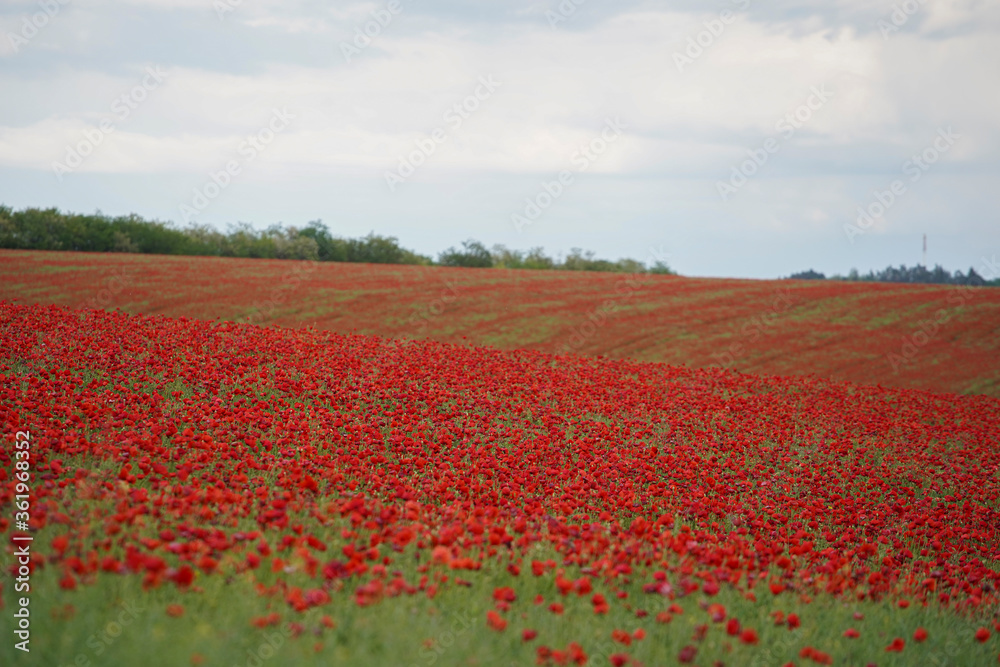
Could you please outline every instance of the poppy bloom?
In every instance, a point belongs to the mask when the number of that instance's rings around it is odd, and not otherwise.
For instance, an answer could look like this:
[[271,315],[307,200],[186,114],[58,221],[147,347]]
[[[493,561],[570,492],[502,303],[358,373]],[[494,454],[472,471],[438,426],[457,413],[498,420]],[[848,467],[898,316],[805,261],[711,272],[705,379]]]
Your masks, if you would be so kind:
[[617,642],[627,646],[631,644],[632,639],[631,635],[627,632],[619,629],[612,630],[612,639]]
[[800,650],[799,657],[806,658],[820,665],[831,665],[833,661],[830,655],[811,646],[807,646]]
[[503,631],[507,626],[507,620],[502,617],[494,610],[489,610],[487,613],[487,622],[488,626],[497,631]]
[[[483,596],[480,586],[498,572],[487,626],[509,621],[530,590],[557,590],[577,613],[593,610],[602,637],[645,609],[662,624],[690,609],[695,619],[673,627],[713,646],[713,624],[723,647],[749,632],[708,594],[726,592],[751,600],[769,590],[798,605],[821,593],[845,600],[884,600],[896,608],[939,603],[957,611],[995,608],[998,578],[981,557],[996,536],[985,514],[970,511],[1000,494],[989,443],[998,421],[981,396],[938,397],[886,387],[848,386],[814,377],[769,378],[609,359],[394,341],[369,337],[0,303],[0,340],[29,372],[0,387],[0,409],[7,424],[36,421],[49,437],[40,464],[39,560],[27,564],[53,567],[65,601],[78,589],[126,576],[148,590],[170,583],[199,592],[240,576],[265,603],[296,617],[312,608],[376,605],[403,595]],[[961,449],[926,450],[929,423],[936,441],[964,443]],[[799,628],[799,616],[774,612],[774,623]],[[530,565],[535,586],[510,578]],[[266,628],[281,621],[276,613],[253,620]],[[722,406],[727,415],[714,427],[704,422]],[[545,659],[575,661],[568,647]],[[989,643],[994,625],[985,622],[978,639]],[[892,451],[872,449],[890,432]],[[554,550],[558,558],[532,561],[532,555]],[[310,620],[305,630],[324,634],[323,624]],[[824,653],[812,648],[808,659],[822,664]],[[0,533],[11,530],[10,518],[0,516]]]
[[567,648],[567,652],[570,659],[574,664],[579,666],[586,665],[588,661],[588,656],[580,645],[575,642],[570,642]]
[[500,587],[493,590],[493,599],[496,601],[515,602],[516,598],[516,593],[511,587]]
[[901,638],[896,637],[885,649],[885,651],[890,652],[902,652],[905,647],[905,641]]

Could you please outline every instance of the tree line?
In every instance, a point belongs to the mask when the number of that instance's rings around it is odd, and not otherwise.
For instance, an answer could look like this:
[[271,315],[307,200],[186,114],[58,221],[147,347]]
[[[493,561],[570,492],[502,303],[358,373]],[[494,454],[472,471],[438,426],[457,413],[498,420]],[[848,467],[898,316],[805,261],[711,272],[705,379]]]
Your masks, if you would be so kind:
[[[971,267],[966,274],[959,270],[950,272],[937,263],[932,270],[923,265],[891,267],[881,271],[870,271],[865,275],[852,268],[847,276],[832,275],[829,280],[905,283],[938,284],[980,286],[1000,286],[1000,277],[988,281]],[[793,274],[788,278],[807,280],[826,280],[825,274],[810,269],[810,270]]]
[[56,209],[27,208],[17,211],[0,204],[0,248],[28,250],[52,250],[313,260],[317,261],[428,265],[463,267],[538,269],[674,274],[665,263],[658,261],[649,266],[634,259],[607,260],[595,258],[594,253],[575,248],[562,261],[547,256],[541,247],[521,252],[498,244],[489,249],[479,241],[468,240],[439,254],[437,260],[401,247],[396,237],[377,235],[373,232],[362,238],[344,238],[333,235],[321,220],[313,220],[303,227],[272,225],[260,231],[245,223],[230,224],[225,232],[206,225],[193,224],[182,229],[171,223],[145,219],[135,214],[113,217],[98,212],[91,215],[64,213]]

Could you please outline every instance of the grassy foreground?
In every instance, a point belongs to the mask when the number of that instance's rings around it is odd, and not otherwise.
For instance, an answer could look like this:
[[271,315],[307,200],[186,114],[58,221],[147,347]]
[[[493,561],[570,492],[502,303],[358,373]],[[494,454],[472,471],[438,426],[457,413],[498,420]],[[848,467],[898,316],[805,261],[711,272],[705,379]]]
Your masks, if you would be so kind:
[[[260,596],[257,586],[295,585],[295,573],[263,571],[197,580],[187,593],[171,587],[143,590],[138,578],[103,573],[91,584],[72,591],[61,590],[54,572],[39,572],[33,581],[31,654],[15,651],[8,635],[0,649],[4,665],[74,666],[143,664],[151,666],[216,665],[228,667],[270,665],[515,666],[535,664],[542,646],[565,652],[575,641],[587,657],[587,665],[615,665],[613,656],[647,666],[676,664],[685,646],[695,649],[691,663],[757,666],[825,664],[822,656],[802,658],[808,647],[820,647],[838,665],[910,666],[919,664],[965,666],[998,664],[996,638],[982,644],[974,638],[978,627],[992,627],[985,618],[968,618],[917,604],[902,610],[896,602],[845,602],[821,595],[808,603],[787,591],[775,597],[761,585],[756,602],[728,587],[711,597],[700,592],[675,599],[643,592],[639,576],[593,585],[609,599],[621,592],[628,596],[601,615],[595,614],[590,595],[560,594],[551,576],[511,575],[503,564],[484,564],[481,570],[456,572],[440,565],[426,569],[433,580],[448,578],[431,598],[426,590],[387,598],[364,608],[347,599],[319,610],[291,611],[279,592]],[[502,631],[488,627],[487,613],[496,607],[493,591],[506,586],[517,591]],[[416,558],[395,561],[405,579],[416,582],[420,576]],[[755,641],[726,633],[729,619],[756,633]],[[901,652],[885,651],[896,637],[906,641]],[[11,589],[4,588],[5,617],[10,618]],[[916,643],[912,637],[918,628],[926,629],[926,641]],[[802,624],[791,630],[787,618],[794,613]],[[617,630],[630,636],[627,645],[614,637]],[[856,639],[843,636],[850,627],[861,633]],[[524,630],[534,630],[538,636],[524,642]],[[273,625],[254,626],[274,613]],[[564,606],[561,615],[548,609],[555,602]],[[574,579],[583,574],[570,566],[566,575]],[[555,554],[540,552],[534,555],[543,560]],[[783,612],[784,622],[777,623],[776,612]]]

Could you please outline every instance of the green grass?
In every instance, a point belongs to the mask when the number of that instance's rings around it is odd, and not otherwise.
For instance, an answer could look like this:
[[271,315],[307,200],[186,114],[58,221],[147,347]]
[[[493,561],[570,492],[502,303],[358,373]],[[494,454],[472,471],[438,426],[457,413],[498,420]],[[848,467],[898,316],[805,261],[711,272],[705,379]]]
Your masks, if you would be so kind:
[[[533,665],[538,645],[562,650],[572,641],[580,644],[593,665],[608,665],[611,653],[626,653],[645,665],[674,664],[682,646],[697,647],[697,664],[757,665],[808,664],[798,653],[809,645],[834,656],[834,664],[877,663],[880,667],[926,665],[985,665],[997,662],[996,637],[981,645],[971,637],[982,622],[916,604],[905,610],[889,602],[843,602],[824,595],[808,604],[787,592],[775,597],[759,585],[755,602],[727,587],[711,598],[699,593],[675,600],[684,611],[665,624],[656,618],[672,604],[665,596],[641,592],[642,577],[617,582],[628,597],[619,604],[611,587],[595,580],[594,592],[602,592],[612,605],[607,615],[594,614],[589,594],[560,596],[550,574],[535,578],[526,567],[517,578],[496,562],[478,571],[449,571],[439,566],[428,571],[450,577],[432,600],[424,593],[387,598],[372,606],[360,607],[351,600],[354,584],[348,581],[328,605],[300,613],[290,609],[279,594],[258,596],[251,573],[197,578],[191,591],[181,592],[170,584],[144,591],[137,577],[101,573],[93,584],[71,591],[60,590],[54,568],[37,569],[32,578],[30,655],[15,650],[9,634],[0,647],[0,660],[6,665],[143,665],[149,667],[192,664],[192,656],[202,656],[205,665],[255,665],[254,655],[266,657],[259,664],[288,665]],[[498,586],[511,586],[519,596],[504,616],[510,624],[501,632],[486,627],[486,612],[494,607],[492,592]],[[749,645],[726,633],[726,621],[715,623],[703,608],[705,603],[723,604],[728,616],[759,633],[759,644]],[[305,584],[305,578],[294,573],[276,575],[263,567],[255,573],[266,586]],[[641,627],[647,636],[626,646],[611,640],[613,629],[633,633]],[[419,576],[412,555],[391,565],[414,583]],[[801,628],[777,625],[771,614],[776,610],[800,616]],[[281,617],[279,624],[260,630],[250,620],[276,611]],[[4,583],[4,601],[7,619],[14,602],[11,585]],[[896,636],[907,641],[902,653],[884,651]],[[917,626],[927,629],[928,639],[920,645],[911,639]],[[184,606],[182,617],[170,617],[166,611],[170,603]],[[528,643],[520,638],[523,629],[534,629],[539,635]],[[547,608],[553,602],[563,603],[565,612],[558,616]],[[846,628],[858,629],[861,638],[844,638]],[[695,640],[698,626],[707,626],[703,640]],[[536,594],[545,598],[542,605],[533,604]],[[323,625],[324,615],[333,621],[334,627]],[[539,551],[540,560],[555,555]],[[568,567],[567,577],[580,576]],[[454,585],[456,577],[469,585]]]

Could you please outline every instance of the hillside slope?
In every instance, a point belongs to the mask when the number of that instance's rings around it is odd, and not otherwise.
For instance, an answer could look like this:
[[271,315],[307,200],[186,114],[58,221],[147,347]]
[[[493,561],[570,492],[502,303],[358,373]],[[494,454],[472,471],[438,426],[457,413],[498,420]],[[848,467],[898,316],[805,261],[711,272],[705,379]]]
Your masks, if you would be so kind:
[[45,252],[0,251],[0,299],[5,299],[209,319],[242,320],[402,338],[411,337],[545,351],[683,364],[695,367],[722,366],[743,372],[782,375],[814,374],[839,380],[959,393],[1000,394],[1000,289],[817,281],[765,281],[543,271],[485,270],[218,258]]
[[[111,665],[545,665],[659,665],[697,662],[702,665],[996,665],[1000,574],[1000,453],[995,446],[1000,400],[982,396],[960,396],[624,361],[288,329],[0,303],[0,534],[13,545],[31,540],[30,592],[0,587],[4,610],[30,607],[33,663],[15,662],[13,641],[0,645],[0,664],[66,665],[96,645]],[[469,632],[437,662],[422,657],[458,615]],[[138,623],[123,629],[122,602],[137,610]],[[122,635],[107,646],[93,643],[103,627]],[[267,640],[265,659],[247,660]]]

